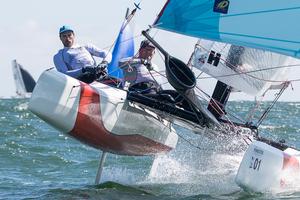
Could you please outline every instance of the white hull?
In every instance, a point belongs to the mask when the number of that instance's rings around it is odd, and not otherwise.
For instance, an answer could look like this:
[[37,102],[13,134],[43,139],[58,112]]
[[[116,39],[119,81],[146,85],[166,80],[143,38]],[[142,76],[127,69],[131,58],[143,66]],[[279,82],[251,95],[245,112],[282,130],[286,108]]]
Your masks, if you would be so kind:
[[285,150],[281,150],[265,143],[258,141],[254,141],[249,147],[244,156],[239,168],[238,173],[236,177],[236,183],[243,188],[247,190],[258,192],[264,192],[268,191],[273,192],[285,190],[291,187],[296,184],[300,177],[300,167],[299,163],[300,157],[300,152],[294,149],[290,148],[286,148]]
[[127,92],[101,83],[95,82],[89,85],[54,70],[48,70],[41,75],[32,94],[29,105],[29,109],[35,114],[48,123],[57,129],[74,137],[82,142],[99,149],[113,153],[129,155],[148,155],[164,153],[169,151],[176,147],[178,136],[168,121],[162,119],[154,113],[148,110],[132,105],[126,100]]

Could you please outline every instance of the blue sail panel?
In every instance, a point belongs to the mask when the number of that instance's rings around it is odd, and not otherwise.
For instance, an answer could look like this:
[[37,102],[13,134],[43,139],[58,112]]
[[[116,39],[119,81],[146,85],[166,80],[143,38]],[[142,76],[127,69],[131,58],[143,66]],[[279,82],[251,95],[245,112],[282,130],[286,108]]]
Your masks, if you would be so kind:
[[115,44],[112,54],[112,60],[109,65],[108,68],[108,74],[113,77],[120,79],[124,78],[123,77],[123,73],[121,69],[119,67],[119,60],[123,58],[134,56],[134,43],[132,30],[127,22],[127,20],[126,19],[122,26]]
[[296,0],[278,0],[274,1],[266,0],[253,0],[249,1],[233,0],[169,0],[161,12],[154,24],[155,27],[185,35],[238,45],[267,50],[291,56],[300,58],[300,26],[298,26],[298,19],[300,19],[300,1]]

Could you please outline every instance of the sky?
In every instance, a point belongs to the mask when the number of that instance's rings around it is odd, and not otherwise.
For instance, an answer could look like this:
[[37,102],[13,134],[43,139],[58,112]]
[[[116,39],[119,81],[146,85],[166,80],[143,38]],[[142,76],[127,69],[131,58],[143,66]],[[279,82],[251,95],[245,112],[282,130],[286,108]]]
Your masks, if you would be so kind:
[[[0,9],[1,16],[0,21],[0,78],[1,82],[0,91],[0,97],[10,97],[15,95],[15,86],[12,71],[11,62],[14,58],[37,80],[40,74],[45,70],[54,66],[53,61],[53,56],[62,46],[58,36],[58,29],[63,25],[68,25],[74,28],[76,40],[79,44],[84,44],[91,43],[101,48],[109,50],[116,38],[125,15],[126,8],[134,9],[134,2],[140,1],[126,0],[89,0],[81,1],[63,0],[65,1],[53,0],[44,1],[38,0],[28,0],[24,1],[16,0],[7,0],[2,2]],[[155,34],[155,39],[172,55],[186,62],[189,58],[191,54],[197,39],[174,34],[159,30],[155,30],[150,33]],[[144,39],[140,33],[153,23],[166,0],[142,0],[140,5],[141,9],[136,13],[134,30],[137,44]],[[280,100],[287,101],[300,101],[300,84],[296,82],[292,85],[294,89],[288,88]],[[210,94],[215,85],[215,81],[208,80],[199,86]],[[252,100],[252,97],[238,93],[231,95],[233,100]],[[296,68],[292,75],[296,78],[300,78],[300,70]],[[153,60],[159,64],[163,64],[158,54]],[[274,94],[270,94],[266,99],[272,99]]]

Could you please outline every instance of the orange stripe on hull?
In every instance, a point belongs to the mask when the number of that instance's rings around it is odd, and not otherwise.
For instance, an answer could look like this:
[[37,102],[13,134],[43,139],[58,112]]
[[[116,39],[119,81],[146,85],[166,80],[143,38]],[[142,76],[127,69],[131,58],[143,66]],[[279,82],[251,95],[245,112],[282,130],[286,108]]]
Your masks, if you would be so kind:
[[[283,163],[282,170],[287,170],[289,173],[291,177],[296,176],[298,176],[300,171],[300,166],[299,161],[296,157],[289,155],[285,153],[283,153]],[[280,181],[280,185],[282,188],[286,187],[287,181],[285,177],[282,177]]]
[[150,155],[167,152],[171,150],[172,148],[160,143],[154,141],[150,139],[137,134],[131,135],[116,135],[112,133],[105,129],[102,119],[100,107],[100,97],[97,91],[93,89],[90,85],[81,82],[81,91],[78,112],[74,128],[71,130],[70,135],[74,137],[80,141],[88,145],[101,150],[106,151],[117,154],[128,155]]
[[283,158],[284,157],[282,170],[289,169],[295,170],[299,170],[300,168],[299,162],[297,158],[284,153],[284,154]]

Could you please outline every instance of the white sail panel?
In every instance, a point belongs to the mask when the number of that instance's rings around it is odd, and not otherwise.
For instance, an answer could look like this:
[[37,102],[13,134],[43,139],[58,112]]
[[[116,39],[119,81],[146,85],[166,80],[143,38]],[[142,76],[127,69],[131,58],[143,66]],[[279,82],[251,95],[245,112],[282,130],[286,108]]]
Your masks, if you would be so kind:
[[205,40],[201,40],[198,46],[195,50],[193,60],[193,66],[221,81],[237,89],[254,96],[261,94],[267,90],[272,85],[282,84],[281,83],[286,80],[284,75],[288,69],[284,67],[289,60],[289,57],[272,52],[249,48],[217,42]]

